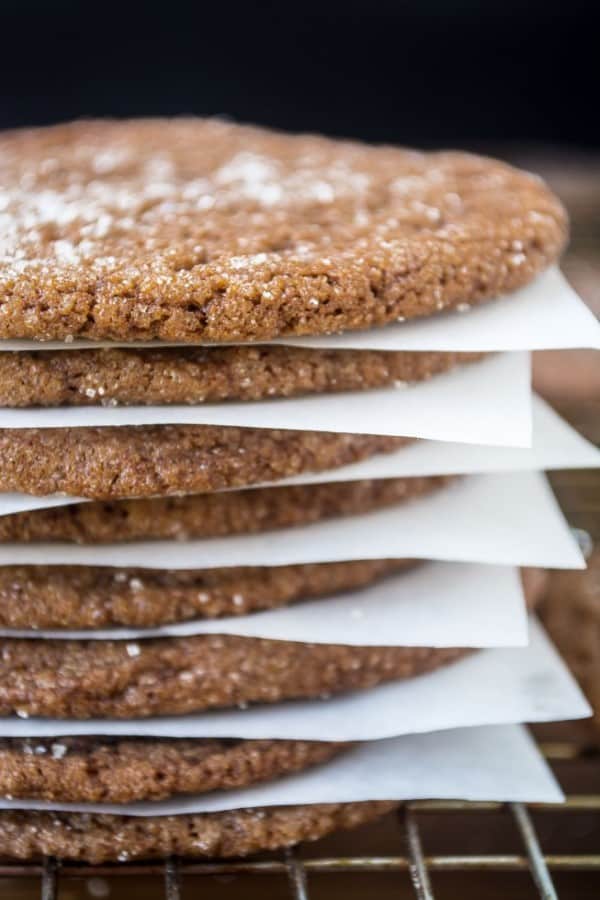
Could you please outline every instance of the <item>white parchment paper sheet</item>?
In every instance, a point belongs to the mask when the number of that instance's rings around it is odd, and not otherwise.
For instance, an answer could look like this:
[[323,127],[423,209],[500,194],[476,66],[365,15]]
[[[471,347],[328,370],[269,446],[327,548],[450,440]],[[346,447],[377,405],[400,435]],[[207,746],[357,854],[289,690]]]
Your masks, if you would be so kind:
[[[319,473],[306,473],[278,481],[276,485],[318,483],[427,475],[512,471],[590,468],[600,466],[600,451],[567,423],[542,399],[534,395],[532,408],[533,418],[533,446],[529,448],[494,447],[428,440],[415,441],[393,453],[377,455],[364,461]],[[38,497],[21,493],[0,493],[0,516],[32,509],[65,505],[86,501],[80,498],[58,496]]]
[[[550,268],[529,285],[513,293],[474,307],[465,313],[453,312],[365,331],[313,337],[285,338],[270,342],[308,347],[424,351],[500,351],[587,347],[600,347],[600,327],[594,315],[572,289],[557,268]],[[160,342],[141,343],[78,341],[69,343],[56,341],[0,340],[0,351],[43,349],[69,349],[106,346],[170,346]]]
[[492,801],[561,802],[564,797],[549,768],[525,729],[517,724],[451,730],[418,735],[409,735],[360,745],[325,764],[275,781],[238,790],[218,791],[208,794],[177,797],[163,801],[126,804],[82,804],[0,799],[0,809],[41,809],[106,813],[145,816],[215,812],[220,810],[282,805],[433,798]]
[[105,406],[13,409],[0,408],[0,428],[42,428],[163,424],[194,424],[359,433],[419,437],[470,443],[525,447],[531,444],[531,410],[530,359],[526,352],[494,355],[417,384],[373,390],[258,401],[215,403],[197,405],[129,406]]
[[425,675],[323,700],[299,701],[253,707],[243,710],[214,711],[196,715],[129,720],[88,719],[84,721],[10,717],[0,718],[0,737],[50,737],[81,734],[148,735],[167,737],[221,737],[323,740],[372,740],[460,727],[582,718],[590,714],[590,708],[576,683],[538,623],[532,620],[530,624],[530,645],[523,648],[498,648],[476,651],[461,660]]
[[58,543],[0,543],[0,565],[89,565],[162,569],[186,569],[243,566],[270,566],[359,559],[409,558],[562,568],[585,568],[581,553],[544,476],[537,472],[468,475],[426,496],[379,511],[259,534],[185,541],[158,541],[89,545]]
[[0,628],[0,637],[121,639],[199,634],[228,634],[305,642],[360,645],[471,646],[475,647],[518,646],[527,644],[527,621],[519,572],[516,568],[459,563],[438,563],[430,562],[409,571],[395,575],[363,589],[250,615],[209,620],[199,620],[150,629],[119,628],[82,631],[18,631]]

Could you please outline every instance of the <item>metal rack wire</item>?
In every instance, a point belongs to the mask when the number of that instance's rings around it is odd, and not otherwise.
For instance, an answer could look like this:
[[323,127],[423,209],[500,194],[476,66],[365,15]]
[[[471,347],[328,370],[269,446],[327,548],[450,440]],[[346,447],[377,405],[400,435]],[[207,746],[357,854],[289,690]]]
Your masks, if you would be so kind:
[[[236,875],[240,876],[271,875],[287,880],[290,897],[294,900],[310,900],[310,877],[316,874],[365,873],[395,873],[406,876],[417,900],[436,900],[430,873],[445,872],[523,872],[529,874],[538,896],[544,900],[553,900],[559,896],[552,877],[555,872],[600,872],[600,794],[568,795],[565,804],[535,804],[451,801],[416,801],[405,804],[397,815],[398,848],[404,851],[396,855],[374,856],[323,857],[313,856],[304,859],[293,849],[266,859],[204,862],[172,858],[164,862],[126,864],[117,866],[89,866],[65,864],[49,858],[41,864],[0,864],[0,878],[40,877],[39,894],[41,900],[60,900],[62,885],[74,879],[97,877],[109,879],[148,876],[163,879],[165,900],[181,900],[184,879],[193,876]],[[465,854],[427,854],[418,818],[433,813],[466,813],[475,815],[507,810],[523,851],[519,853]],[[598,814],[598,851],[591,854],[574,852],[545,853],[531,814],[546,812],[565,814],[575,811]],[[584,744],[562,741],[540,746],[548,761],[590,759],[589,749]],[[600,766],[600,751],[595,751],[595,760]]]

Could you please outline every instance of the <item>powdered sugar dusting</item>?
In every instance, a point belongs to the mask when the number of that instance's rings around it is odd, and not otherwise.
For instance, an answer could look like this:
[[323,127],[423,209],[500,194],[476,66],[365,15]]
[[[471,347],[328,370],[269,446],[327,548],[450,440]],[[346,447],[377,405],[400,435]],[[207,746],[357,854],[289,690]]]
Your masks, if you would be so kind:
[[[381,148],[380,170],[376,179],[356,144],[333,144],[321,139],[281,139],[211,120],[201,123],[170,123],[177,138],[164,147],[144,144],[143,135],[116,124],[106,129],[92,128],[91,135],[39,151],[38,155],[17,153],[10,143],[0,144],[0,171],[5,188],[0,194],[0,280],[18,277],[29,267],[42,267],[51,274],[87,263],[102,272],[130,266],[134,279],[142,268],[169,278],[209,263],[220,266],[224,275],[232,275],[269,262],[270,255],[317,261],[324,245],[362,238],[366,246],[375,240],[387,240],[410,219],[412,229],[439,225],[445,216],[440,206],[427,202],[427,195],[445,185],[447,196],[458,198],[452,167],[442,158],[437,169],[421,154]],[[348,220],[335,216],[325,234],[319,226],[333,203],[348,209]],[[265,231],[282,230],[281,247],[265,247]],[[236,234],[227,239],[233,216],[236,220]],[[222,155],[211,154],[210,139],[214,140]],[[176,237],[181,250],[168,258]],[[292,227],[296,234],[293,242],[283,238]],[[191,145],[193,124],[198,156]],[[182,232],[193,235],[193,248]],[[297,239],[300,225],[304,235]]]
[[558,255],[565,228],[559,204],[534,179],[498,163],[459,153],[424,154],[388,147],[374,147],[316,137],[283,135],[215,120],[180,119],[125,122],[88,122],[6,134],[0,137],[0,331],[2,336],[65,340],[67,336],[118,339],[213,340],[252,339],[362,327],[446,308],[468,295],[490,296],[527,282],[547,259]]

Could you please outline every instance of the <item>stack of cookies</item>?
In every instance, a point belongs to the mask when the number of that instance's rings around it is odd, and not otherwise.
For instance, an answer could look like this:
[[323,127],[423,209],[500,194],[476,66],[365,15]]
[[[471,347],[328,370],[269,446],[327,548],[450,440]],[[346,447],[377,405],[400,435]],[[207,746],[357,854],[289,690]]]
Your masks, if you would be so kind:
[[[359,630],[367,605],[436,580],[440,596],[464,575],[449,563],[442,573],[416,561],[434,555],[427,544],[401,543],[414,532],[451,539],[453,508],[473,510],[472,530],[488,515],[456,473],[493,470],[484,444],[520,443],[511,431],[519,408],[529,408],[526,359],[521,352],[491,357],[492,342],[444,349],[389,349],[418,320],[452,333],[490,300],[504,317],[528,302],[566,244],[566,213],[539,179],[494,161],[459,153],[420,153],[317,138],[291,137],[213,120],[87,122],[6,134],[0,140],[0,855],[27,859],[49,853],[70,859],[119,860],[170,855],[240,855],[320,836],[379,816],[402,798],[225,808],[215,812],[149,815],[148,803],[271,782],[313,766],[332,773],[338,758],[357,751],[342,734],[329,740],[279,733],[268,711],[260,738],[242,734],[255,711],[278,710],[304,720],[386,683],[402,687],[474,662],[466,619],[463,642],[430,643],[389,628],[388,639],[376,644],[365,625],[364,644],[326,625],[343,614]],[[463,439],[480,464],[448,464]],[[508,561],[439,553],[464,564]],[[322,617],[324,632],[341,636],[323,643],[314,610]],[[147,804],[116,814],[102,806]],[[228,709],[237,723],[216,733]],[[517,528],[522,510],[510,509]]]

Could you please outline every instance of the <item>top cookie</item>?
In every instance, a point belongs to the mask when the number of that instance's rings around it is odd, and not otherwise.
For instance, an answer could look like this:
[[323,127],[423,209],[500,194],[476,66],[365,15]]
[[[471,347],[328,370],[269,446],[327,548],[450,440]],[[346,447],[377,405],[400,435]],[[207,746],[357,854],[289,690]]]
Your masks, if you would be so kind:
[[141,340],[159,339],[178,342],[235,342],[360,329],[478,302],[522,287],[558,257],[566,239],[566,216],[559,202],[538,179],[499,162],[462,153],[422,153],[307,136],[291,136],[214,120],[85,121],[48,128],[9,132],[0,137],[0,338]]

